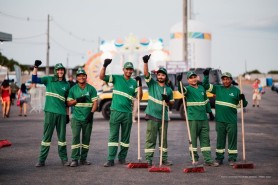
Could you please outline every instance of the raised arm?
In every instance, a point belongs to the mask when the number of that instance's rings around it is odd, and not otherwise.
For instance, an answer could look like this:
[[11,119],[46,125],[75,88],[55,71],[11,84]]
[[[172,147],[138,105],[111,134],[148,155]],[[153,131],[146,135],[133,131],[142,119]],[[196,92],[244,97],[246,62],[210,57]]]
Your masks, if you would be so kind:
[[43,63],[39,60],[36,60],[34,64],[34,66],[32,74],[32,83],[36,83],[35,84],[40,82],[39,78],[37,76],[38,67]]
[[107,66],[112,62],[112,59],[105,59],[104,62],[103,66],[100,72],[99,78],[102,80],[104,80],[105,75]]
[[143,57],[144,67],[144,76],[148,76],[149,72],[148,67],[148,62],[150,58],[151,54],[150,55],[146,55]]

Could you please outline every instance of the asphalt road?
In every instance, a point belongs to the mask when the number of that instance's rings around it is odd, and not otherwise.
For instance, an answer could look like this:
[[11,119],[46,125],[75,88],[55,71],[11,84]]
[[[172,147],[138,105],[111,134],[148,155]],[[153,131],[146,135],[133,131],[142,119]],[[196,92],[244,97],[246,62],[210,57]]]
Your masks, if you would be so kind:
[[[205,167],[205,173],[183,173],[184,168],[190,166],[190,161],[188,149],[188,141],[186,133],[185,122],[177,117],[173,116],[168,129],[168,142],[169,160],[173,161],[174,165],[170,167],[171,173],[151,173],[146,169],[130,169],[123,165],[116,164],[114,167],[106,168],[102,166],[106,162],[107,150],[107,144],[109,132],[109,126],[108,121],[104,120],[99,112],[95,116],[90,148],[88,159],[92,162],[92,166],[66,167],[62,166],[57,151],[57,139],[56,132],[54,133],[49,154],[46,162],[46,166],[42,168],[37,168],[34,166],[37,161],[42,134],[43,124],[43,113],[35,113],[33,112],[26,117],[18,117],[18,107],[13,106],[10,118],[6,119],[0,118],[0,139],[7,139],[13,143],[11,147],[0,148],[0,184],[6,185],[11,184],[46,185],[57,184],[122,184],[120,185],[133,184],[184,184],[188,183],[195,184],[204,184],[208,185],[223,184],[278,184],[278,144],[277,140],[278,130],[278,94],[267,89],[262,102],[260,108],[253,108],[251,100],[251,87],[244,86],[245,93],[249,103],[245,114],[246,148],[246,157],[248,161],[252,161],[255,165],[255,169],[234,169],[229,166],[226,158],[223,165],[219,167]],[[131,136],[130,147],[127,159],[133,162],[137,162],[137,124],[133,124]],[[214,122],[210,122],[210,132],[212,151],[212,156],[215,156],[216,135]],[[238,141],[239,161],[242,157],[241,123],[240,114],[238,114]],[[146,125],[145,121],[141,119],[141,154],[144,158],[144,148]],[[71,129],[69,124],[67,128],[68,155],[70,158]],[[157,149],[156,151],[154,161],[157,165],[159,161],[159,154]]]

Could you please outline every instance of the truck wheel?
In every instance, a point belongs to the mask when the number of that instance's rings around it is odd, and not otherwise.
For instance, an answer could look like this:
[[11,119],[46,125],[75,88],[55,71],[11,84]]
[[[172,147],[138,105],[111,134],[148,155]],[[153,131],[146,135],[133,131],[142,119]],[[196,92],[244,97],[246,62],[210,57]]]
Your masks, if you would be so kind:
[[110,118],[111,109],[110,111],[111,101],[107,101],[107,103],[106,101],[102,107],[102,114],[105,119],[107,120],[111,119]]

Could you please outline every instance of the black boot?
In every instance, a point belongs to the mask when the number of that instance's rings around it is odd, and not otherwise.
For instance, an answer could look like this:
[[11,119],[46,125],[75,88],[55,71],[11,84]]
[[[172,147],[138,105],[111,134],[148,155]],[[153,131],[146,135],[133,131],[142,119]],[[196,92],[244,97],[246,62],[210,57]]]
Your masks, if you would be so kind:
[[73,160],[70,164],[70,167],[77,167],[78,165],[78,161],[77,160]]
[[104,165],[104,167],[109,167],[114,166],[114,160],[108,160]]
[[45,162],[43,161],[39,161],[38,164],[37,162],[35,166],[37,167],[41,167],[45,166]]

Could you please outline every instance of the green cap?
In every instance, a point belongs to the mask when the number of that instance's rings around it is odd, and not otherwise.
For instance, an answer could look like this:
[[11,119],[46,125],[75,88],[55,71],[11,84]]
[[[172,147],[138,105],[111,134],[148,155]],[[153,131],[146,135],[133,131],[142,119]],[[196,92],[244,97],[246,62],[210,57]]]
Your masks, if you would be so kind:
[[134,69],[133,64],[130,62],[126,62],[124,65],[125,70],[126,69],[131,68],[129,69]]
[[222,74],[221,78],[226,77],[231,78],[232,80],[232,76],[231,73],[227,72],[226,72]]
[[83,74],[87,75],[84,69],[80,68],[79,67],[76,73],[76,76],[80,75],[78,74]]
[[55,70],[63,68],[64,70],[65,68],[62,63],[57,63],[55,66]]
[[157,70],[157,73],[165,73],[163,74],[167,75],[167,70],[165,68],[161,67]]
[[191,77],[193,75],[197,76],[197,75],[194,71],[191,71],[187,72],[187,79]]

